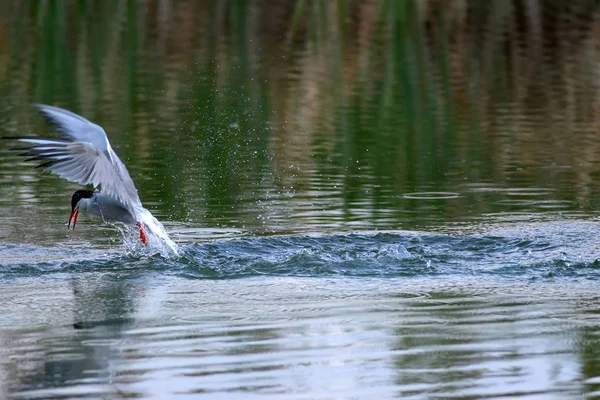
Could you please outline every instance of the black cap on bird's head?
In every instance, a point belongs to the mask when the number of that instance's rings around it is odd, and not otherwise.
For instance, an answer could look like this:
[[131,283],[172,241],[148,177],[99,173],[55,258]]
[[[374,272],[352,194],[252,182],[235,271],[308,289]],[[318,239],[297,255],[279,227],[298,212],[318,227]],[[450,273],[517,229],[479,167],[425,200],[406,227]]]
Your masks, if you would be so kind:
[[71,224],[71,220],[73,220],[73,230],[74,230],[77,219],[79,213],[79,209],[78,202],[83,198],[92,198],[95,192],[88,190],[78,190],[73,193],[71,202],[72,210],[70,214],[68,224],[69,228]]
[[72,210],[73,212],[77,206],[78,202],[83,198],[89,198],[93,197],[94,192],[89,190],[78,190],[73,193],[71,202]]

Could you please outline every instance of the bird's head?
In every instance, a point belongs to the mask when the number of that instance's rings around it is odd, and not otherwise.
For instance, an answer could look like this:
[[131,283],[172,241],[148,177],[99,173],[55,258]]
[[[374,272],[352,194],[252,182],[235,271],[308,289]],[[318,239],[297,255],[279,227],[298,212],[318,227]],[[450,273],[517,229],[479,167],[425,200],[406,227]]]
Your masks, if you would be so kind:
[[73,193],[71,202],[72,210],[69,217],[68,226],[69,228],[71,225],[71,221],[73,221],[72,229],[74,230],[77,219],[79,213],[79,209],[81,205],[81,201],[84,199],[89,199],[94,196],[94,192],[89,190],[78,190]]

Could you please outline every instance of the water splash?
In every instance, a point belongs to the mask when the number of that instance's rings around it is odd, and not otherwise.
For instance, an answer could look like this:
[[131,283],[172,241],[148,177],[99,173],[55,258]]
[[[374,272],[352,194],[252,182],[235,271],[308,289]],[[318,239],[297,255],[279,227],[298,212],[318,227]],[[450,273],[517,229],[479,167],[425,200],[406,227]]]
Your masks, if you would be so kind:
[[176,259],[179,255],[180,251],[178,246],[166,235],[166,239],[150,231],[145,231],[146,241],[146,245],[141,241],[139,227],[120,224],[113,224],[122,235],[122,248],[125,255],[134,256],[146,257],[154,255],[158,255],[167,259]]

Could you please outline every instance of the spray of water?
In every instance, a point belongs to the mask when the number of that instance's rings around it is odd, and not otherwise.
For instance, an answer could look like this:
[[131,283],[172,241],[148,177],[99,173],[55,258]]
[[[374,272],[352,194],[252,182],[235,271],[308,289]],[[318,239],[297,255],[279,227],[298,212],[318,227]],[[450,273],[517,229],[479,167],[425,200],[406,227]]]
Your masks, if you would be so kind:
[[179,246],[167,237],[167,239],[147,230],[145,234],[147,240],[145,245],[140,239],[139,229],[135,226],[120,224],[113,225],[118,229],[122,236],[124,252],[128,255],[154,255],[159,254],[163,257],[169,259],[178,257],[180,254]]

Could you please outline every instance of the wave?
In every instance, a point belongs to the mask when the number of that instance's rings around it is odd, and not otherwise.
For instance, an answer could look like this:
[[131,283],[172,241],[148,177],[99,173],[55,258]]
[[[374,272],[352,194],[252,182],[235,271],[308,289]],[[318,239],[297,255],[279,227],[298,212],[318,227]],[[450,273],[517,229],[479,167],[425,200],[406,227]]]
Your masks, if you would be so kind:
[[151,254],[131,248],[126,252],[66,248],[62,247],[52,248],[18,244],[0,244],[0,276],[78,272],[103,271],[107,272],[142,271],[176,275],[193,279],[231,279],[264,275],[318,277],[327,276],[410,277],[456,275],[492,275],[519,278],[585,277],[594,279],[600,264],[596,253],[583,241],[559,243],[554,236],[527,237],[438,235],[410,232],[395,233],[353,234],[318,236],[290,236],[239,238],[184,245],[180,247],[180,256],[166,257],[160,253]]

